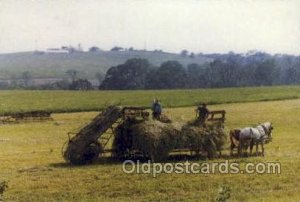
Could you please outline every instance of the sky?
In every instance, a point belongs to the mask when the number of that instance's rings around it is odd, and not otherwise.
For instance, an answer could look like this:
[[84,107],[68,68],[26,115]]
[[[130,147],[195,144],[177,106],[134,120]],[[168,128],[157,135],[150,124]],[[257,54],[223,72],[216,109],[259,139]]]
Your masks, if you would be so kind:
[[281,53],[300,55],[300,0],[28,0],[27,0],[0,0],[0,53],[40,50],[71,45],[76,46],[80,44],[86,50],[93,45],[105,50],[109,50],[114,46],[119,46],[127,48],[144,49],[150,50],[161,49],[167,52],[179,52],[184,49],[197,53],[211,53],[215,52],[224,53],[231,51],[239,53],[244,53],[251,50],[258,50],[274,54]]

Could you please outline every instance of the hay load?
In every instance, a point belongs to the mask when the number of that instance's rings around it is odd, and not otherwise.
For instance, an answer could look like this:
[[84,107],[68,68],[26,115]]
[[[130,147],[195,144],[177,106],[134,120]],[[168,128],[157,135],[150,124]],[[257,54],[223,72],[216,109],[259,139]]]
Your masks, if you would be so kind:
[[[208,144],[211,144],[208,131],[201,127],[192,126],[188,125],[184,125],[186,126],[183,126],[181,131],[182,139],[182,148],[187,148],[194,152],[198,155],[203,150],[205,150],[206,151],[204,147],[208,146]],[[210,148],[211,147],[215,147],[214,144],[213,145],[209,145]]]
[[220,152],[226,142],[226,135],[222,127],[213,125],[204,127],[194,124],[194,121],[183,126],[178,123],[163,123],[156,120],[138,121],[134,119],[125,121],[116,128],[115,133],[115,137],[113,145],[113,149],[115,157],[128,157],[139,152],[144,156],[149,158],[153,161],[161,161],[166,159],[171,151],[175,149],[189,149],[199,155],[202,152],[206,153],[209,158],[215,157],[218,151]]
[[221,151],[226,143],[227,137],[227,136],[224,130],[221,126],[215,125],[207,125],[204,127],[195,124],[195,122],[191,122],[183,126],[181,131],[183,148],[188,148],[192,151],[194,151],[198,156],[202,150],[203,151],[206,152],[208,157],[212,158],[216,156],[217,152],[221,152]]
[[175,126],[171,124],[167,123],[163,123],[159,121],[155,120],[151,120],[140,122],[133,123],[131,119],[131,121],[126,121],[117,128],[116,132],[116,136],[114,142],[114,147],[116,156],[123,156],[128,151],[140,151],[144,156],[148,157],[153,161],[159,161],[163,160],[167,158],[171,150],[177,148],[181,141],[180,126]]
[[172,123],[172,121],[167,115],[163,114],[160,115],[158,120],[163,123]]

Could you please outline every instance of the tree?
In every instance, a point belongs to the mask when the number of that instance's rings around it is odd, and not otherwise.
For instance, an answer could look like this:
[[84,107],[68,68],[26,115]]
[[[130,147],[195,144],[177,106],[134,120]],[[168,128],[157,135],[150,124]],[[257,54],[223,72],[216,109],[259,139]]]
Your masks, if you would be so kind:
[[120,51],[124,49],[121,47],[116,46],[112,48],[111,51]]
[[9,89],[10,86],[8,82],[4,81],[0,81],[0,89],[2,90]]
[[107,72],[104,80],[100,86],[99,88],[102,89],[119,89],[123,90],[128,89],[143,89],[145,86],[145,81],[147,73],[149,72],[150,66],[149,62],[145,59],[141,59],[133,58],[135,59],[130,59],[128,60],[123,64],[113,67],[110,68]]
[[255,70],[254,75],[256,83],[256,85],[263,86],[268,85],[272,85],[274,80],[275,74],[276,73],[274,60],[267,60],[258,65],[256,69]]
[[67,70],[66,73],[71,79],[72,83],[75,82],[75,81],[77,78],[78,71],[73,69],[69,69],[71,70]]
[[45,90],[69,90],[70,88],[70,82],[67,80],[58,80],[60,81],[56,81],[52,83],[49,83],[43,84],[37,87],[38,89]]
[[68,88],[71,90],[92,90],[93,88],[91,83],[86,79],[79,79],[71,83],[70,87]]
[[95,76],[99,83],[99,87],[100,86],[105,77],[106,76],[102,74],[104,73],[98,72],[95,74]]
[[96,52],[100,52],[100,48],[96,47],[97,46],[93,46],[89,48],[89,52],[93,52],[92,53]]
[[186,57],[187,56],[189,52],[185,49],[181,51],[180,55],[184,57]]
[[23,82],[23,87],[27,88],[28,87],[31,85],[32,85],[32,77],[30,72],[26,71],[22,73],[21,78]]
[[206,74],[206,70],[207,66],[201,65],[203,66],[194,63],[193,64],[189,64],[187,68],[188,83],[188,87],[193,88],[201,88],[206,87],[207,82],[205,72]]
[[300,82],[300,74],[299,69],[298,69],[294,67],[291,67],[287,69],[286,72],[286,84],[296,84]]
[[148,75],[147,82],[147,88],[150,89],[175,89],[182,88],[186,87],[187,79],[187,75],[186,71],[182,65],[177,61],[168,61],[164,63],[156,70],[154,70]]
[[10,80],[11,80],[10,84],[10,88],[13,89],[17,89],[19,86],[17,76],[13,74],[12,76],[11,74]]

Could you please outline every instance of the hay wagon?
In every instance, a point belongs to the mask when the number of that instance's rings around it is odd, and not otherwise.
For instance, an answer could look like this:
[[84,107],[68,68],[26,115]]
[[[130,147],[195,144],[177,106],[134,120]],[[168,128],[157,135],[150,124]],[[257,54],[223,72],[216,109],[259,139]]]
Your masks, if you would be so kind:
[[[202,146],[193,144],[194,139],[189,135],[182,135],[183,127],[187,128],[187,125],[168,123],[163,123],[162,120],[152,120],[149,116],[150,114],[145,107],[126,107],[110,106],[105,109],[90,122],[79,130],[68,133],[68,141],[64,144],[62,152],[64,159],[68,162],[74,164],[87,164],[93,162],[101,155],[108,152],[119,158],[129,157],[135,155],[142,155],[147,157],[154,161],[160,161],[166,159],[169,153],[187,150],[195,151],[197,154],[201,150],[205,150],[202,144],[210,144],[214,140],[210,138],[202,140],[210,136],[215,137],[211,134],[219,130],[223,130],[223,124],[225,120],[225,111],[212,111],[207,119],[210,124],[206,127],[194,125],[189,128],[194,133],[192,136],[196,135]],[[112,142],[110,148],[108,145]],[[216,147],[217,144],[213,143]],[[195,128],[200,128],[199,130]]]

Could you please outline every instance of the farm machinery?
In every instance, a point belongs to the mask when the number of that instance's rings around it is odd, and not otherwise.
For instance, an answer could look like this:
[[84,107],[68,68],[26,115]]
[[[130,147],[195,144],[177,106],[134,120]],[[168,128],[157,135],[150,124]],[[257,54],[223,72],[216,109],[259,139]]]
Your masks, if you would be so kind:
[[[190,143],[186,144],[180,144],[183,142],[187,142],[181,134],[182,125],[178,127],[174,127],[172,123],[162,123],[162,120],[152,120],[149,116],[150,114],[145,107],[128,107],[110,106],[106,108],[90,122],[77,131],[68,133],[68,141],[64,144],[62,152],[64,159],[68,162],[75,165],[82,164],[87,164],[91,163],[99,157],[99,155],[109,152],[118,156],[119,157],[134,153],[140,153],[154,160],[164,160],[156,157],[164,157],[163,152],[158,150],[168,148],[167,155],[172,150],[177,151],[184,148],[190,148]],[[223,124],[225,120],[225,111],[211,111],[207,120],[211,126],[223,129]],[[108,146],[112,139],[113,143],[112,149]],[[156,147],[152,146],[154,145],[159,145]],[[189,139],[189,142],[194,141]],[[203,128],[201,125],[199,128]],[[168,145],[174,145],[171,147]]]

